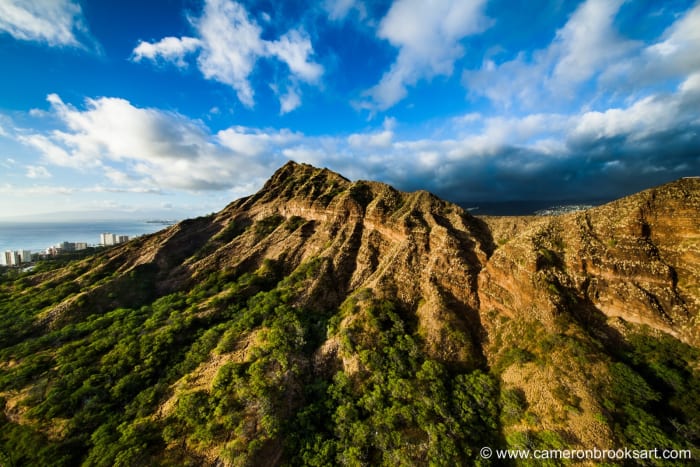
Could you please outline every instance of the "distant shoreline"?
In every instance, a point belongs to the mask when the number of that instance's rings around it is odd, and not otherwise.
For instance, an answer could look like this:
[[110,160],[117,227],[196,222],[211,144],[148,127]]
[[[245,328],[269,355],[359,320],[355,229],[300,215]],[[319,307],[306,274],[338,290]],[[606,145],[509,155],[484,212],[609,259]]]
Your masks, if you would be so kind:
[[16,221],[0,221],[0,252],[20,250],[28,250],[34,253],[44,251],[48,248],[63,242],[75,243],[80,242],[95,245],[100,243],[100,233],[113,233],[117,235],[125,235],[131,238],[142,235],[153,233],[168,227],[168,224],[148,222],[147,220],[129,221],[114,220],[112,221],[50,221],[38,222]]

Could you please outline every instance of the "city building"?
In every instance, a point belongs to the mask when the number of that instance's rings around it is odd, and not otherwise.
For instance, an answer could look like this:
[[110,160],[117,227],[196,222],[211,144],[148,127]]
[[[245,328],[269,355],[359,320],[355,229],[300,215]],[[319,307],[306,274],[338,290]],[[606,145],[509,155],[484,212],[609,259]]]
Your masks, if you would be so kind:
[[68,242],[64,241],[51,247],[61,252],[70,252],[83,250],[89,247],[86,242]]
[[75,250],[75,243],[67,242],[65,241],[61,243],[56,245],[56,248],[64,252],[76,251]]
[[100,236],[100,244],[104,246],[110,246],[115,244],[116,242],[116,237],[114,234],[110,233],[102,233]]
[[118,244],[126,242],[129,240],[129,237],[125,235],[116,235],[112,233],[102,233],[100,236],[100,245],[105,246],[109,246]]
[[19,250],[15,251],[7,250],[2,255],[0,258],[0,264],[7,266],[17,266],[25,262],[31,262],[31,252],[28,250]]

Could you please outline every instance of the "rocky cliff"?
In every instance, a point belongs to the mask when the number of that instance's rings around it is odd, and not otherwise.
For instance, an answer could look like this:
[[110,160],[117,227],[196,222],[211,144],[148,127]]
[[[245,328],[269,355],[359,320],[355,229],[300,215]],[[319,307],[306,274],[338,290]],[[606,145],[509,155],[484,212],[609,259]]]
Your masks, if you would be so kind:
[[[659,443],[695,449],[699,437],[697,385],[700,311],[700,179],[683,179],[586,211],[551,217],[477,217],[426,192],[402,193],[385,184],[364,181],[352,182],[328,170],[291,162],[280,168],[257,194],[235,201],[218,213],[188,221],[70,264],[3,283],[4,318],[13,324],[1,335],[0,383],[9,433],[30,430],[43,443],[66,450],[69,461],[143,462],[224,464],[369,463],[475,462],[478,446],[608,448],[631,445],[652,449]],[[113,325],[124,336],[95,344],[80,329],[99,331]],[[104,392],[61,405],[57,398],[88,387]],[[94,353],[83,372],[72,362],[81,344]],[[153,435],[135,446],[131,437],[145,426]],[[122,411],[125,416],[89,415],[98,402],[105,412]],[[75,429],[86,416],[87,438]],[[65,446],[71,442],[88,450],[77,454]],[[105,454],[106,444],[122,447]]]

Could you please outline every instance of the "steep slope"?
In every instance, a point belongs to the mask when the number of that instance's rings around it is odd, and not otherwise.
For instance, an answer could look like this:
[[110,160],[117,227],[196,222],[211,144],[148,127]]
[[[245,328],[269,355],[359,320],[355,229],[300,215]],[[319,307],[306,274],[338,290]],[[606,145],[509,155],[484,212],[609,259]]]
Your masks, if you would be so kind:
[[598,311],[607,318],[619,317],[628,322],[648,325],[696,346],[700,344],[697,321],[700,307],[700,178],[687,178],[633,195],[597,208],[562,216],[536,219],[499,249],[481,275],[479,292],[482,308],[494,308],[512,316],[535,313],[542,322],[548,322],[561,311],[582,312]]
[[235,201],[218,213],[188,221],[66,265],[48,264],[23,277],[3,279],[0,291],[0,404],[4,406],[0,442],[12,462],[102,465],[168,464],[191,465],[370,464],[477,463],[480,446],[531,448],[697,447],[700,417],[698,359],[697,346],[700,183],[686,179],[588,211],[559,217],[478,218],[426,192],[402,193],[384,184],[364,181],[352,182],[330,171],[291,162],[280,168],[257,194]]
[[[545,431],[564,433],[579,440],[581,446],[614,447],[615,434],[601,414],[630,427],[642,422],[636,414],[626,413],[613,403],[624,404],[629,395],[619,380],[622,374],[632,378],[620,364],[627,364],[644,375],[660,379],[655,363],[641,363],[638,356],[630,357],[645,338],[636,325],[646,325],[653,335],[667,343],[674,340],[659,336],[662,332],[698,347],[698,266],[700,259],[700,179],[684,179],[589,210],[560,216],[533,218],[485,218],[500,246],[480,273],[478,289],[482,322],[489,337],[485,350],[492,365],[504,368],[501,377],[504,390],[517,391]],[[517,438],[528,431],[521,422],[503,426],[505,436]],[[657,354],[653,358],[674,366],[675,351],[668,355]],[[698,361],[692,357],[690,367],[697,369]],[[696,412],[699,403],[692,401],[689,405]],[[649,388],[643,381],[636,381],[640,388]],[[646,404],[653,403],[654,396],[649,393]]]

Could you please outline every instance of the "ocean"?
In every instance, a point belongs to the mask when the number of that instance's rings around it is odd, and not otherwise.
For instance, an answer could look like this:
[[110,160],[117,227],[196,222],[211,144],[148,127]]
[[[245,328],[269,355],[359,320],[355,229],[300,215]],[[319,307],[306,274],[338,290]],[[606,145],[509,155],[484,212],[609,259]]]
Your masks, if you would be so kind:
[[99,221],[89,222],[85,221],[73,222],[10,222],[0,221],[0,252],[11,250],[30,250],[34,252],[44,251],[48,247],[64,242],[84,242],[91,246],[100,243],[100,233],[112,233],[118,235],[127,235],[131,238],[136,236],[155,232],[168,227],[168,225],[143,221]]

